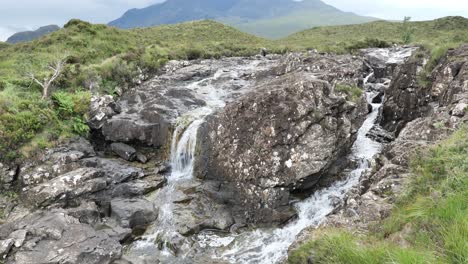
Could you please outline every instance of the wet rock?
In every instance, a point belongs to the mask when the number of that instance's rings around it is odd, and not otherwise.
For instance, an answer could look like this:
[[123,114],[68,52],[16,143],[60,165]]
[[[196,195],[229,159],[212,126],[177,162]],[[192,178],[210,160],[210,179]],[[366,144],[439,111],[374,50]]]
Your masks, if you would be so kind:
[[90,168],[81,168],[53,179],[48,182],[40,184],[28,190],[23,194],[24,198],[32,204],[39,207],[44,207],[54,203],[61,202],[66,203],[75,198],[86,194],[90,194],[105,189],[107,184],[104,178],[102,178],[103,174],[102,171]]
[[80,152],[84,154],[84,157],[92,157],[96,156],[96,154],[93,147],[89,141],[81,137],[79,137],[79,138],[71,140],[69,144],[67,146],[70,150]]
[[131,240],[132,236],[132,229],[123,227],[114,219],[110,218],[109,219],[105,219],[103,222],[98,224],[96,228],[96,229],[101,230],[105,233],[111,238],[122,243],[126,243]]
[[136,153],[136,149],[126,144],[120,143],[112,143],[111,146],[112,151],[124,160],[131,161],[135,160],[137,154]]
[[123,183],[116,186],[112,191],[112,197],[131,198],[133,197],[145,195],[160,188],[164,185],[166,181],[164,177],[159,175],[156,175],[147,177],[141,180],[135,180],[127,183]]
[[32,250],[26,250],[17,252],[14,258],[17,264],[24,263],[47,263],[51,260],[55,260],[59,263],[71,263],[75,264],[84,263],[97,264],[106,263],[110,263],[114,260],[119,259],[121,255],[121,245],[117,242],[109,238],[109,236],[103,232],[95,230],[88,226],[79,224],[74,224],[64,231],[60,240],[41,240],[34,246]]
[[88,202],[86,203],[82,203],[79,207],[67,209],[67,214],[79,220],[80,223],[83,223],[92,225],[98,223],[100,220],[100,215],[99,210],[97,206],[94,202]]
[[4,240],[0,240],[0,259],[4,259],[7,256],[14,244],[14,240],[12,239],[8,239]]
[[143,154],[141,153],[137,153],[136,156],[136,160],[137,160],[142,163],[145,164],[148,162],[148,158]]
[[135,120],[123,118],[117,118],[117,117],[106,122],[102,130],[103,135],[106,137],[106,140],[117,142],[124,142],[139,141],[151,146],[162,146],[166,143],[168,138],[169,124],[160,115],[153,113],[151,117],[152,121],[143,121],[139,119]]
[[155,207],[153,203],[145,199],[113,199],[111,202],[111,217],[118,221],[121,226],[125,228],[129,228],[133,229],[138,228],[144,228],[152,222],[157,219],[157,212]]
[[14,241],[14,245],[16,248],[20,248],[24,243],[26,239],[27,233],[27,231],[25,230],[17,230],[13,232],[8,237]]
[[94,158],[84,159],[79,162],[82,166],[93,168],[103,171],[107,183],[113,185],[135,179],[141,178],[145,176],[145,175],[142,169],[131,166],[123,161],[120,160],[106,159],[94,157]]
[[362,123],[367,113],[367,106],[363,99],[358,103],[347,102],[344,98],[334,93],[327,82],[313,77],[303,71],[285,75],[259,87],[253,92],[226,106],[224,110],[217,115],[208,119],[199,131],[200,157],[196,162],[195,175],[200,178],[227,182],[222,186],[233,190],[234,196],[226,199],[238,206],[243,215],[252,222],[270,222],[281,223],[291,218],[293,214],[289,207],[289,191],[296,189],[309,189],[332,167],[340,156],[345,155],[354,141],[357,130]]
[[391,142],[395,139],[393,135],[378,125],[373,126],[366,136],[374,140],[375,141],[382,143],[387,143]]
[[372,100],[372,104],[381,104],[383,102],[384,94],[386,94],[382,91],[378,93]]
[[428,109],[428,104],[430,97],[428,94],[428,89],[420,85],[418,81],[419,73],[422,69],[426,60],[424,57],[414,55],[407,59],[406,63],[400,65],[395,68],[395,76],[387,90],[382,111],[382,116],[380,124],[384,129],[397,135],[407,122],[423,115]]
[[21,219],[0,227],[0,236],[8,236],[17,249],[12,250],[7,259],[7,263],[16,263],[20,264],[33,263],[49,263],[52,259],[58,263],[108,263],[121,257],[121,248],[120,244],[101,231],[95,231],[91,226],[79,223],[78,219],[67,215],[65,211],[61,210],[54,210],[49,212],[37,212],[29,215]]

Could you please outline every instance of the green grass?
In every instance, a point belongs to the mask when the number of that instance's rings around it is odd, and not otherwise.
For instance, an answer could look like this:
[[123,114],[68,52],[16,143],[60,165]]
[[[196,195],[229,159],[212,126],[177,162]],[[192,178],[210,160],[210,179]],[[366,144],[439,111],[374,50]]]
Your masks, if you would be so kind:
[[[44,101],[40,99],[41,87],[27,78],[25,73],[33,72],[39,80],[51,75],[46,64],[65,54],[68,55],[64,71],[54,84],[55,92],[84,95],[81,91],[115,95],[118,90],[124,90],[135,85],[135,81],[142,71],[148,76],[155,74],[168,60],[179,59],[218,58],[224,56],[247,56],[258,54],[260,49],[264,47],[275,53],[282,53],[288,51],[302,51],[313,48],[336,53],[351,52],[368,47],[387,47],[394,43],[401,43],[403,32],[412,32],[412,44],[424,44],[428,50],[432,50],[432,58],[425,70],[421,74],[420,82],[427,85],[430,81],[429,74],[447,49],[468,41],[468,20],[460,17],[451,17],[433,21],[423,22],[410,22],[404,29],[401,23],[383,22],[375,22],[358,25],[315,28],[298,33],[277,41],[272,41],[244,33],[233,28],[214,21],[198,21],[179,24],[129,30],[122,30],[104,25],[95,25],[79,20],[72,20],[58,31],[31,42],[10,45],[0,42],[0,160],[10,160],[23,157],[35,149],[53,146],[56,140],[87,132],[83,111],[76,112],[72,115],[64,116],[57,99]],[[361,92],[351,87],[337,87],[352,100],[357,100]]]
[[240,21],[224,19],[227,23],[239,29],[239,30],[267,38],[272,39],[278,39],[289,35],[299,31],[319,26],[355,24],[368,22],[377,20],[375,18],[358,16],[354,14],[348,13],[337,12],[333,10],[320,10],[314,11],[310,10],[297,11],[281,16],[273,18],[268,18],[250,21]]
[[[0,43],[0,161],[8,161],[31,156],[36,150],[51,146],[73,135],[86,135],[89,130],[85,122],[87,109],[91,94],[87,92],[93,83],[93,92],[115,94],[117,86],[124,89],[134,85],[134,81],[141,73],[140,68],[148,75],[153,74],[170,59],[192,59],[228,56],[246,56],[257,54],[262,47],[274,48],[270,41],[247,34],[213,21],[200,21],[142,29],[122,30],[102,25],[95,25],[78,20],[71,20],[63,29],[34,41],[12,45]],[[33,72],[39,80],[51,75],[46,64],[63,55],[68,54],[65,68],[60,78],[54,84],[56,93],[48,100],[40,100],[41,87],[26,77],[28,72]]]
[[[358,43],[363,42],[369,39],[376,39],[388,43],[404,44],[403,34],[408,29],[403,27],[403,23],[399,22],[378,21],[362,24],[342,26],[320,27],[310,29],[296,33],[279,41],[280,44],[287,46],[292,50],[315,49],[322,52],[346,53],[352,51],[352,47]],[[419,44],[425,46],[429,49],[440,46],[455,47],[463,43],[468,42],[468,19],[461,17],[447,17],[431,21],[415,22],[409,22],[407,25],[412,33],[410,44]]]
[[[465,126],[448,139],[427,151],[418,153],[411,164],[413,177],[407,187],[407,192],[400,197],[391,216],[384,220],[368,235],[357,235],[341,230],[322,230],[317,239],[307,242],[291,253],[289,257],[289,263],[307,263],[307,258],[313,255],[314,263],[443,263],[452,263],[457,264],[468,263],[468,162],[468,127]],[[404,238],[404,243],[396,243],[392,237],[400,237]]]
[[362,97],[363,91],[362,89],[356,86],[352,86],[343,84],[336,84],[335,89],[337,91],[346,95],[348,100],[355,102],[360,101],[358,100]]

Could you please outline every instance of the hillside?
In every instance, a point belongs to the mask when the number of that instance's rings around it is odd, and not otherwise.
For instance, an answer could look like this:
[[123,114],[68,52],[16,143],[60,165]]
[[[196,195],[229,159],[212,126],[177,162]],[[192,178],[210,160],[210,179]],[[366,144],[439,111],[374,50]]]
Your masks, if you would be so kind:
[[[50,75],[46,63],[68,54],[64,72],[55,84],[56,89],[78,97],[70,100],[88,100],[90,96],[88,91],[111,94],[132,86],[143,76],[151,76],[170,59],[191,59],[227,56],[246,56],[256,54],[265,46],[271,53],[282,53],[288,51],[300,51],[314,48],[320,51],[343,53],[353,51],[359,48],[402,43],[402,23],[376,22],[359,25],[315,28],[298,33],[277,41],[271,41],[247,34],[228,26],[212,21],[201,21],[139,29],[122,30],[104,25],[95,25],[74,19],[58,31],[31,42],[15,44],[0,43],[0,131],[0,145],[7,144],[12,153],[7,157],[3,155],[2,159],[12,159],[22,156],[27,156],[30,151],[38,146],[37,141],[46,146],[61,138],[86,131],[86,126],[82,127],[83,110],[72,111],[64,117],[56,117],[56,105],[40,100],[41,88],[26,77],[28,72],[33,72],[40,80]],[[459,17],[450,17],[433,21],[409,23],[413,38],[410,42],[424,44],[433,51],[434,58],[440,58],[448,47],[456,46],[463,42],[468,42],[467,19]],[[45,109],[51,110],[44,116],[38,114]],[[51,123],[45,132],[44,127],[54,119],[56,123]],[[15,132],[20,128],[25,130],[20,133]],[[17,113],[27,113],[26,117]],[[55,135],[54,139],[50,138],[51,133]],[[36,120],[37,116],[42,116],[40,120]]]
[[15,43],[31,41],[38,38],[56,31],[60,29],[60,27],[56,25],[50,25],[42,27],[34,31],[28,31],[20,32],[16,33],[8,38],[6,42],[8,43],[15,44]]
[[9,46],[9,44],[4,42],[1,42],[0,40],[0,49],[4,48],[8,46]]
[[[281,39],[278,43],[289,47],[294,50],[311,49],[315,49],[326,52],[337,52],[342,53],[354,48],[362,48],[373,43],[365,43],[370,41],[377,40],[383,41],[388,44],[395,43],[402,43],[403,24],[399,22],[376,21],[368,23],[356,25],[321,27],[310,29],[293,34],[285,38]],[[415,43],[425,45],[431,48],[436,46],[445,45],[456,46],[462,43],[468,42],[468,19],[463,17],[446,17],[431,21],[413,22],[408,22],[408,30],[411,34],[410,43]]]
[[164,24],[171,24],[200,19],[213,19],[227,24],[249,33],[270,38],[279,38],[300,30],[317,26],[330,25],[338,25],[369,22],[375,19],[341,11],[319,0],[307,0],[298,2],[290,0],[233,0],[225,1],[199,0],[187,2],[186,0],[170,0],[163,3],[150,6],[145,8],[129,10],[120,18],[109,23],[109,25],[124,28],[147,27]]
[[[141,75],[150,76],[170,59],[195,59],[203,57],[242,56],[257,54],[262,47],[274,47],[269,41],[247,34],[214,21],[201,21],[143,29],[123,30],[102,25],[95,25],[78,20],[71,20],[63,29],[33,41],[11,45],[4,44],[5,48],[0,48],[0,149],[9,151],[0,155],[0,161],[9,161],[22,157],[27,157],[38,148],[44,148],[76,134],[86,134],[90,130],[83,121],[91,96],[90,90],[101,93],[115,94],[117,90],[132,86],[141,79]],[[41,100],[41,87],[32,81],[28,76],[31,72],[40,80],[51,75],[48,64],[66,56],[66,63],[62,75],[54,84],[60,95],[53,95],[54,101]]]

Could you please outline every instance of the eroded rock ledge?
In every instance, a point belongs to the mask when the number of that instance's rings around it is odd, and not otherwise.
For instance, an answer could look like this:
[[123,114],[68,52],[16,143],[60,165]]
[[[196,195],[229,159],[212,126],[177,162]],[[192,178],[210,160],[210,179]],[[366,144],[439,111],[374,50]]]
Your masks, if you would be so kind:
[[[432,85],[428,87],[423,87],[418,84],[417,79],[424,58],[415,56],[406,63],[396,68],[394,74],[394,81],[387,91],[387,96],[384,103],[384,117],[381,121],[381,125],[393,131],[398,138],[386,146],[382,154],[374,165],[372,170],[362,176],[360,180],[360,185],[348,192],[344,201],[326,220],[320,227],[338,227],[345,228],[354,232],[368,232],[370,225],[377,223],[390,214],[396,199],[404,190],[404,185],[411,176],[409,169],[409,162],[412,156],[418,151],[434,144],[438,141],[447,138],[461,126],[468,124],[468,44],[452,50],[442,59],[432,73]],[[303,232],[297,239],[297,243],[290,248],[293,249],[302,243],[314,237],[315,229],[311,228]]]
[[[362,123],[367,113],[367,106],[363,98],[356,102],[349,102],[342,96],[333,91],[333,87],[328,82],[318,78],[307,70],[287,74],[257,87],[250,93],[230,104],[218,114],[208,119],[199,132],[199,157],[196,169],[196,175],[206,180],[219,181],[220,191],[227,194],[224,198],[244,213],[248,222],[258,223],[283,222],[294,214],[289,206],[290,191],[310,189],[333,165],[337,165],[338,158],[345,156],[355,139],[355,134]],[[355,72],[356,80],[360,73]]]

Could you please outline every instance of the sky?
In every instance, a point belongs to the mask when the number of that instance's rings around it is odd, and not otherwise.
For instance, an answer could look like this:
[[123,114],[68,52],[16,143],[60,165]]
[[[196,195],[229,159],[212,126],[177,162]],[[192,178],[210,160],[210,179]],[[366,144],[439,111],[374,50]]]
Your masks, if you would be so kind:
[[[94,23],[107,23],[119,17],[127,10],[133,8],[141,8],[165,0],[0,0],[0,40],[5,40],[15,32],[36,29],[41,26],[45,25],[54,24],[61,26],[72,18],[77,18]],[[322,0],[344,11],[354,12],[361,15],[372,16],[384,19],[396,20],[401,19],[405,16],[411,16],[413,20],[427,20],[450,15],[460,15],[468,18],[468,0]]]

